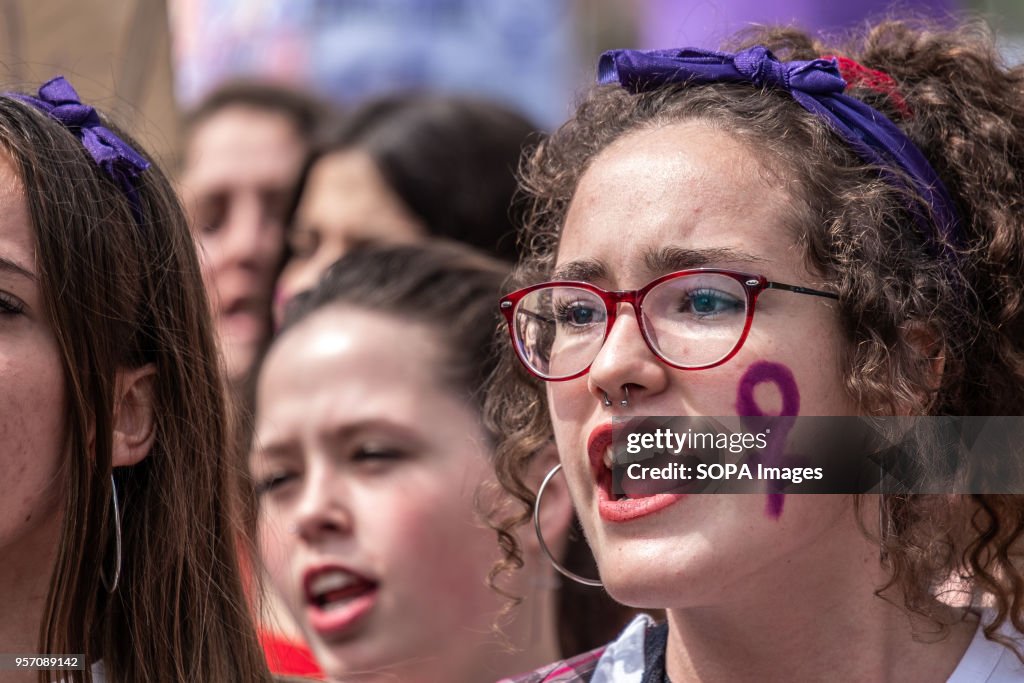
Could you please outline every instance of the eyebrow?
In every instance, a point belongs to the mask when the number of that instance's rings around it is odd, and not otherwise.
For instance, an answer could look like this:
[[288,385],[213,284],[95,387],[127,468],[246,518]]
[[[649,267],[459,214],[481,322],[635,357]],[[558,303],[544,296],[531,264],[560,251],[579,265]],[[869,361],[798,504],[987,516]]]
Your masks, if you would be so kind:
[[422,439],[415,431],[404,425],[387,418],[375,418],[369,417],[342,426],[326,429],[322,436],[333,443],[343,443],[354,440],[368,433],[377,433],[384,432],[401,438],[418,447],[422,447]]
[[1,255],[0,256],[0,271],[13,273],[24,277],[32,281],[36,281],[36,277],[34,273],[20,265],[16,262]]
[[552,280],[579,281],[589,281],[598,280],[606,277],[608,270],[604,263],[597,259],[580,259],[582,260],[571,261],[556,268],[552,275]]
[[[353,423],[335,427],[328,427],[321,431],[319,438],[333,444],[339,444],[356,439],[365,433],[384,432],[395,435],[418,447],[422,447],[422,438],[412,429],[386,418],[366,418]],[[301,451],[301,445],[291,438],[271,434],[268,438],[254,437],[249,456],[260,455],[267,458],[289,458]]]
[[766,260],[762,258],[733,248],[688,249],[670,246],[656,249],[647,252],[644,256],[645,265],[651,271],[657,273],[664,273],[727,263],[760,263]]
[[[763,263],[765,259],[737,249],[725,248],[690,249],[670,246],[651,249],[644,254],[644,265],[648,271],[659,274],[726,263]],[[602,260],[589,258],[569,262],[557,267],[552,276],[552,280],[567,281],[593,281],[607,278],[608,268]]]

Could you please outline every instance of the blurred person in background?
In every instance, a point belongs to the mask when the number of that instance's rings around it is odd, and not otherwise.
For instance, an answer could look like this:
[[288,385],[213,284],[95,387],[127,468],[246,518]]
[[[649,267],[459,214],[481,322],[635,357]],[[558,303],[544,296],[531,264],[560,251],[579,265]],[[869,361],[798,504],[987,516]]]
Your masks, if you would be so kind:
[[[316,288],[298,297],[290,306],[283,330],[269,349],[258,378],[256,434],[249,463],[260,500],[259,541],[267,572],[303,631],[327,677],[347,682],[480,683],[542,663],[550,654],[594,646],[627,621],[629,612],[598,591],[566,597],[532,534],[519,539],[521,574],[501,587],[507,593],[525,597],[515,619],[507,619],[504,596],[491,589],[486,579],[499,554],[480,513],[506,509],[511,500],[496,485],[492,466],[494,435],[482,422],[480,391],[497,360],[494,346],[497,321],[494,302],[509,271],[505,265],[461,244],[432,241],[414,245],[370,245],[351,251],[331,267]],[[564,557],[578,541],[568,540],[572,515],[566,488],[558,483],[548,497],[540,520],[553,551]],[[555,462],[551,448],[537,461]],[[503,637],[493,631],[500,622]]]
[[371,100],[353,112],[315,150],[307,161],[294,208],[287,263],[278,284],[277,304],[314,285],[324,269],[354,246],[372,241],[409,242],[435,235],[463,242],[500,258],[515,259],[517,212],[513,204],[519,159],[536,128],[527,119],[504,106],[484,100],[462,97],[405,93]]
[[[200,250],[204,278],[213,310],[215,327],[227,369],[227,379],[242,417],[233,436],[243,453],[248,449],[251,427],[252,372],[272,335],[271,303],[274,283],[283,264],[285,250],[286,206],[294,193],[299,172],[313,140],[330,113],[322,103],[302,92],[271,84],[240,81],[226,84],[212,93],[188,116],[184,160],[180,188]],[[271,590],[266,592],[261,604],[260,638],[272,669],[280,674],[314,674],[318,671],[297,630]]]
[[249,374],[272,333],[271,305],[274,283],[284,260],[286,209],[312,141],[328,113],[323,104],[307,94],[276,85],[253,82],[233,82],[213,92],[187,116],[183,164],[180,180],[181,192],[200,245],[205,279],[214,310],[214,321],[225,358],[229,382],[246,396]]

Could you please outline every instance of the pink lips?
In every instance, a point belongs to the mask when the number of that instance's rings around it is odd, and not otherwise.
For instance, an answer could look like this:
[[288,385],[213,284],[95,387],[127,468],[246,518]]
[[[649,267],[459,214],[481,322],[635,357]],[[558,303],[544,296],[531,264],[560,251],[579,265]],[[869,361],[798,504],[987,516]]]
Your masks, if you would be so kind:
[[662,493],[641,497],[616,500],[612,494],[612,472],[603,462],[605,450],[613,443],[613,428],[610,423],[599,426],[592,431],[588,439],[587,450],[595,485],[599,516],[605,521],[620,523],[635,520],[651,515],[680,501],[686,495]]
[[[378,586],[376,582],[352,570],[336,564],[311,566],[303,575],[303,584],[306,601],[306,616],[310,625],[321,637],[333,639],[350,635],[371,612],[376,603],[378,592]],[[319,600],[313,589],[317,580],[326,574],[342,572],[350,579],[348,585],[333,592],[334,600],[344,599],[344,605],[329,608]]]

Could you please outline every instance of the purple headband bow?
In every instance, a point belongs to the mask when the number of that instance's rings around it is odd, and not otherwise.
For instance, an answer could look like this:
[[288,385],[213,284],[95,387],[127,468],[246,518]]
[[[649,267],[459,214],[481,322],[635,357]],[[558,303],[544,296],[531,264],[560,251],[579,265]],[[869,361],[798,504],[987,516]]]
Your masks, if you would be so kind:
[[95,109],[81,102],[77,93],[67,80],[59,75],[39,87],[38,98],[20,93],[8,92],[6,96],[28,103],[58,121],[79,138],[87,151],[94,160],[121,188],[130,202],[136,221],[141,223],[141,212],[135,180],[151,164],[131,147],[102,124]]
[[[600,57],[598,82],[602,84],[618,84],[635,94],[673,83],[690,83],[699,84],[725,82],[748,83],[757,87],[782,89],[789,93],[798,104],[827,122],[852,148],[862,160],[886,169],[899,169],[899,173],[890,173],[898,184],[909,181],[913,188],[931,207],[932,217],[917,215],[918,221],[928,227],[932,218],[945,244],[959,245],[958,221],[955,206],[942,181],[922,153],[902,131],[880,112],[856,99],[842,94],[848,84],[841,76],[835,59],[781,62],[764,46],[757,46],[732,54],[690,48],[665,50],[614,50],[606,52]],[[931,228],[924,233],[934,245]]]

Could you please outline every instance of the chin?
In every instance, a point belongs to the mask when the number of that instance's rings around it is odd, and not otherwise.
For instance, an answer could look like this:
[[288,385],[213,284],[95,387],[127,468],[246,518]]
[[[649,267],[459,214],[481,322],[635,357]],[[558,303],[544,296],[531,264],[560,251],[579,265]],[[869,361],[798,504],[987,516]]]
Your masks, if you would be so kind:
[[669,606],[687,605],[692,598],[691,589],[687,589],[682,582],[666,576],[652,576],[644,572],[635,572],[631,574],[603,577],[605,589],[616,602],[639,609],[663,609]]
[[259,341],[245,342],[224,341],[223,346],[223,353],[225,361],[225,368],[228,380],[235,386],[243,386],[249,382],[262,346]]
[[710,566],[708,562],[701,562],[699,558],[677,547],[669,550],[654,553],[646,552],[644,557],[624,549],[616,553],[615,558],[601,564],[601,576],[605,589],[613,599],[627,606],[644,609],[685,608],[714,603],[723,587],[719,578],[729,573],[727,568]]
[[[390,661],[379,653],[367,652],[366,643],[353,647],[353,642],[342,645],[334,645],[321,641],[312,646],[315,658],[328,680],[349,681],[356,683],[369,683],[383,677],[387,674],[382,665]],[[392,672],[392,680],[398,680]]]

